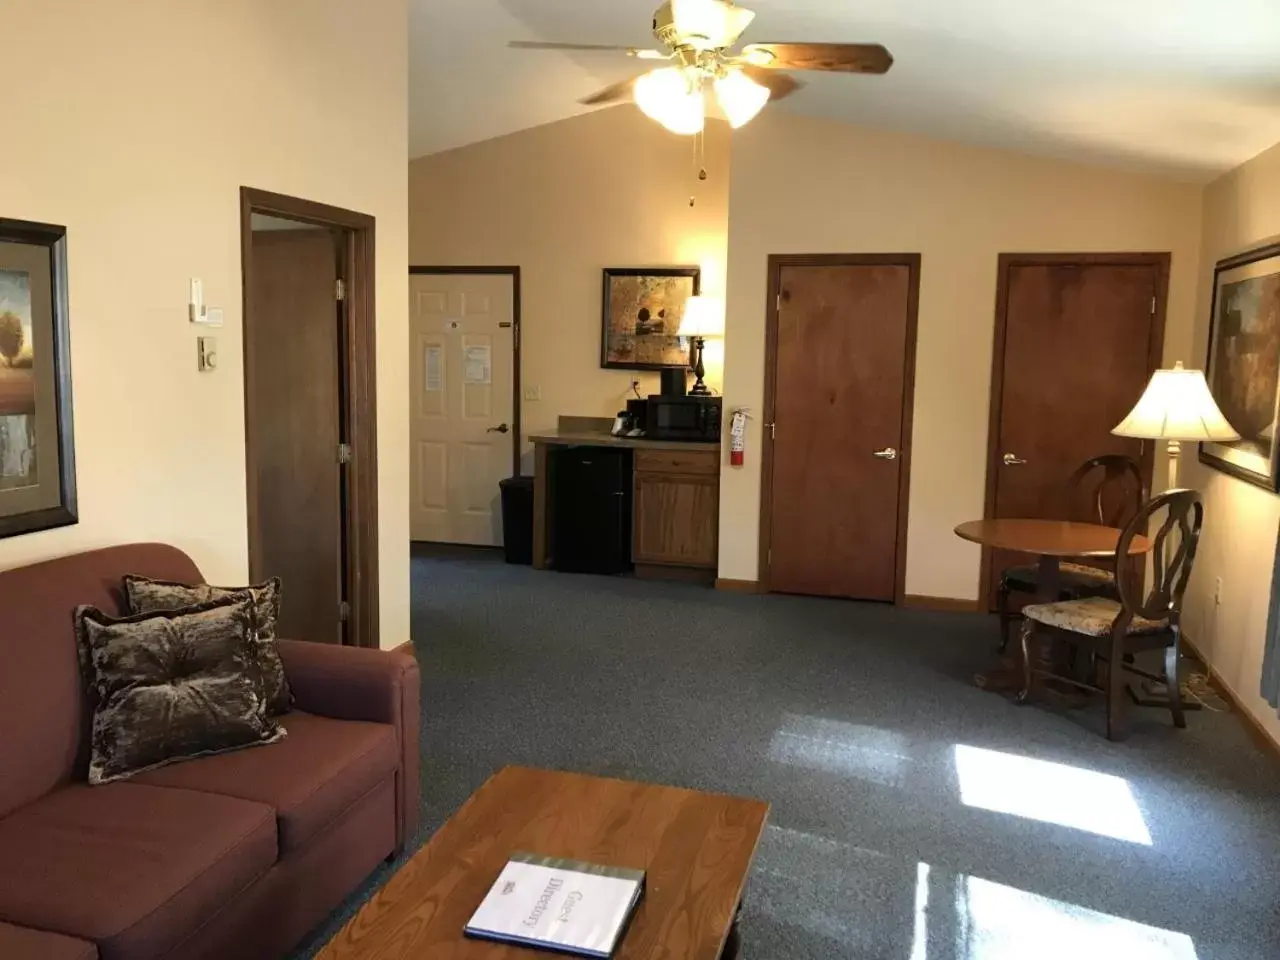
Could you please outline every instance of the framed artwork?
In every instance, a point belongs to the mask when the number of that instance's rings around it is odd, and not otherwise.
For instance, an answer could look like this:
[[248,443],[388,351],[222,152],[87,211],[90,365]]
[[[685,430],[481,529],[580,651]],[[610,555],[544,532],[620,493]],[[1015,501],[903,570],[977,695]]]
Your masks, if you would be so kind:
[[1215,266],[1206,375],[1211,392],[1225,417],[1242,437],[1230,443],[1201,442],[1199,460],[1223,472],[1274,491],[1280,489],[1277,480],[1280,449],[1276,442],[1277,414],[1280,397],[1280,243],[1272,244],[1221,261]]
[[65,227],[0,218],[0,538],[77,523],[67,305],[66,234]]
[[603,275],[601,366],[607,368],[639,370],[658,370],[689,365],[688,342],[677,335],[688,298],[700,292],[700,270],[696,267],[673,268],[605,268]]

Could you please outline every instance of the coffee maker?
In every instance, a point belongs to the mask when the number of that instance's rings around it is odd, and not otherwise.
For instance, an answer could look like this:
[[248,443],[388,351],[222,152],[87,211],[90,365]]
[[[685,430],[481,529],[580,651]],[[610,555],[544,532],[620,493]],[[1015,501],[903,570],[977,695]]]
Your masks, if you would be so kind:
[[683,366],[664,368],[661,372],[661,384],[660,395],[664,397],[681,397],[687,395],[688,390],[687,383],[688,367]]

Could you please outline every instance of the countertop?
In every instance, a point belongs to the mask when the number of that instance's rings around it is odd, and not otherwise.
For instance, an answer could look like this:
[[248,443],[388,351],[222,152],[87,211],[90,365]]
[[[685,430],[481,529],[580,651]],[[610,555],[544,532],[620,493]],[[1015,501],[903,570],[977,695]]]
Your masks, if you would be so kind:
[[718,452],[721,446],[719,442],[694,441],[669,441],[640,438],[614,437],[607,433],[587,431],[558,430],[554,433],[531,435],[526,439],[536,444],[565,445],[581,445],[651,449],[688,450],[709,451]]

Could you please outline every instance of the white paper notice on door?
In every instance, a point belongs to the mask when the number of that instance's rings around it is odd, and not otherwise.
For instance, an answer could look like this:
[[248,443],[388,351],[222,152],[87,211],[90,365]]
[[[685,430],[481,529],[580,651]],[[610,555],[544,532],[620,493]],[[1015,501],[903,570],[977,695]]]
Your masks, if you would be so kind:
[[425,392],[437,392],[443,390],[443,346],[433,344],[426,347],[425,366]]
[[486,346],[464,346],[464,382],[486,384],[491,383],[491,347]]

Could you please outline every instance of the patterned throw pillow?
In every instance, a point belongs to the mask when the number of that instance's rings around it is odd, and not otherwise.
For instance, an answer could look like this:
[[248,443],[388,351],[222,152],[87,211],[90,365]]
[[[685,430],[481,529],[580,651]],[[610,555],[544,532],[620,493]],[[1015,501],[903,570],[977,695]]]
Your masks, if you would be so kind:
[[267,716],[253,661],[253,599],[247,596],[217,600],[178,611],[164,611],[118,619],[86,605],[75,610],[76,632],[93,704],[89,783],[102,784],[181,760],[283,739],[286,731]]
[[269,715],[274,716],[288,712],[294,700],[277,649],[275,638],[281,603],[281,583],[279,578],[273,578],[259,585],[239,588],[213,586],[205,584],[187,584],[153,579],[128,574],[123,581],[129,610],[134,614],[180,609],[212,600],[242,595],[247,592],[252,596],[257,614],[255,654],[257,670],[261,677],[262,689]]

